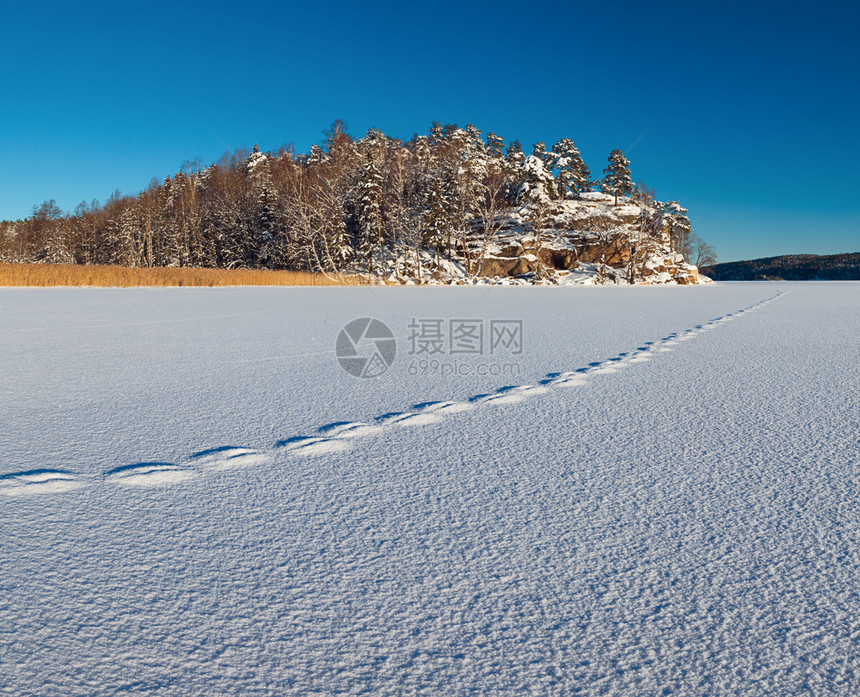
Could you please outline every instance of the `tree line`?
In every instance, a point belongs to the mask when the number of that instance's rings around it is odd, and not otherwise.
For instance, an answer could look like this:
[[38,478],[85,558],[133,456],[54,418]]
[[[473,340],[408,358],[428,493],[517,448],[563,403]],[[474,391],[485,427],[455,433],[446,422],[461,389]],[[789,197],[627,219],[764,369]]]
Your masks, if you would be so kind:
[[[550,148],[540,141],[527,156],[517,139],[506,144],[496,133],[434,123],[428,134],[401,141],[372,128],[361,138],[353,138],[340,120],[324,132],[324,141],[301,156],[286,147],[274,152],[238,150],[207,167],[187,162],[180,171],[134,196],[116,193],[103,204],[81,202],[72,213],[63,213],[52,199],[34,207],[32,216],[24,220],[0,222],[0,259],[4,261],[117,265],[140,267],[274,268],[336,273],[349,270],[377,272],[394,262],[395,273],[408,273],[409,260],[427,256],[457,258],[470,265],[468,240],[479,220],[486,248],[502,210],[526,204],[536,225],[554,201],[576,198],[596,187],[617,197],[648,198],[647,188],[633,184],[628,161],[619,150],[612,151],[603,177],[595,180],[572,139],[562,138]],[[657,205],[667,221],[676,249],[687,256],[710,248],[694,235],[685,209],[676,202]]]
[[703,269],[704,273],[716,280],[788,280],[792,281],[811,280],[860,280],[860,253],[845,253],[832,255],[814,255],[810,254],[790,255],[718,264]]

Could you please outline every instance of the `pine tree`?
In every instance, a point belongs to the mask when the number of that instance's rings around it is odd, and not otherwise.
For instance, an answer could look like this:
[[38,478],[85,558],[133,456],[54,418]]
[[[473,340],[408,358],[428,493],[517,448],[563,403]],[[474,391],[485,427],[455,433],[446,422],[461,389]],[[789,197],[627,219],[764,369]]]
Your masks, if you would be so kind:
[[514,140],[509,144],[505,158],[507,173],[509,178],[508,183],[508,195],[511,200],[517,200],[522,186],[526,179],[523,164],[525,157],[519,140]]
[[256,265],[265,268],[273,268],[277,260],[276,247],[276,203],[270,180],[266,180],[258,197],[258,211],[256,223]]
[[261,152],[257,144],[255,144],[252,152],[245,161],[243,165],[244,170],[252,180],[257,180],[266,176],[268,169],[268,159],[265,154]]
[[687,209],[682,207],[678,201],[669,201],[663,206],[664,218],[667,224],[668,230],[674,249],[686,257],[689,257],[691,249],[692,226],[689,218]]
[[379,129],[371,128],[367,132],[364,138],[360,140],[359,145],[360,152],[364,155],[365,159],[369,158],[374,160],[378,168],[384,161],[386,151],[389,145],[389,138],[383,133]]
[[380,173],[373,158],[368,157],[360,179],[357,204],[358,222],[358,228],[356,252],[359,261],[365,263],[370,271],[374,271],[374,256],[382,250],[384,242],[384,222],[382,210],[383,194],[383,181]]
[[619,194],[629,194],[633,192],[634,188],[630,172],[630,162],[619,149],[613,149],[609,156],[609,164],[604,171],[604,178],[602,186],[604,192],[614,195],[615,199],[615,205],[617,205]]
[[506,156],[506,160],[512,168],[517,169],[520,167],[525,157],[519,140],[514,140],[509,144]]
[[313,144],[307,159],[307,164],[311,166],[315,166],[320,164],[328,159],[328,156],[322,148],[318,144]]
[[551,169],[559,170],[557,177],[559,197],[563,199],[567,197],[568,192],[576,194],[589,190],[591,183],[591,173],[581,156],[573,141],[568,138],[562,138],[552,147]]
[[450,218],[444,182],[437,177],[433,181],[429,193],[427,210],[425,214],[424,227],[426,231],[425,245],[430,245],[434,247],[436,254],[437,268],[439,264],[441,250],[450,232]]
[[492,132],[489,132],[486,137],[487,142],[486,151],[489,159],[494,160],[503,160],[504,156],[503,152],[504,146],[504,142],[501,137]]
[[[466,130],[467,137],[465,146],[461,153],[461,161],[456,173],[456,180],[454,189],[455,195],[452,201],[454,205],[457,241],[461,249],[466,250],[470,227],[468,220],[478,215],[479,202],[490,167],[490,158],[481,138],[481,133],[475,127],[470,125]],[[452,247],[449,242],[449,255]]]
[[485,147],[481,135],[481,131],[471,124],[467,124],[466,131],[466,149],[473,157],[475,153],[479,153],[483,154],[485,151]]
[[536,142],[533,147],[533,155],[539,158],[547,169],[551,169],[551,162],[552,156],[546,149],[546,144],[542,141]]
[[438,121],[434,121],[431,126],[429,139],[431,146],[435,148],[440,145],[444,137],[444,132],[442,126]]
[[525,158],[522,167],[524,178],[519,190],[518,199],[521,203],[535,203],[539,202],[547,204],[557,196],[555,180],[539,155],[533,154]]

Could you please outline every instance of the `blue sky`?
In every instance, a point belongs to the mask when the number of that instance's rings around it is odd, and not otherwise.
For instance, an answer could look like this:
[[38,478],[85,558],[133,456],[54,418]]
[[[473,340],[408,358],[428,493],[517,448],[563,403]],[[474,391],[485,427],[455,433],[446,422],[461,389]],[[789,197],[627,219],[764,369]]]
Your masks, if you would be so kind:
[[654,188],[662,200],[678,200],[689,209],[696,232],[716,247],[721,262],[779,254],[860,251],[860,94],[858,90],[860,10],[848,6],[753,2],[713,4],[690,3],[448,2],[433,3],[184,3],[7,3],[0,12],[0,220],[29,216],[33,205],[51,197],[66,211],[82,200],[105,199],[115,190],[135,194],[152,180],[174,173],[186,159],[217,160],[225,149],[259,144],[265,151],[290,142],[302,153],[322,139],[322,132],[336,117],[345,120],[356,137],[373,126],[401,139],[427,130],[432,122],[473,124],[524,144],[573,137],[594,173],[602,172],[609,150],[621,147],[631,160],[633,177]]

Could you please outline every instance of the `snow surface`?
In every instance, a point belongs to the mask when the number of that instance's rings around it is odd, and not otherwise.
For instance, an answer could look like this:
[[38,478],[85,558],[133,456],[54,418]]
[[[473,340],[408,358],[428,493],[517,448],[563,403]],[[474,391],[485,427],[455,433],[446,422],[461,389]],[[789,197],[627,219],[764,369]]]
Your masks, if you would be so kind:
[[[569,694],[857,694],[860,689],[860,482],[858,478],[860,283],[728,284],[700,287],[567,287],[132,289],[5,289],[0,294],[0,695]],[[456,358],[456,371],[420,370],[406,350],[412,318],[523,319],[522,354]],[[370,380],[351,377],[337,363],[333,346],[341,326],[364,315],[385,321],[398,339],[398,358],[384,375]],[[504,376],[479,370],[494,361],[508,365]]]

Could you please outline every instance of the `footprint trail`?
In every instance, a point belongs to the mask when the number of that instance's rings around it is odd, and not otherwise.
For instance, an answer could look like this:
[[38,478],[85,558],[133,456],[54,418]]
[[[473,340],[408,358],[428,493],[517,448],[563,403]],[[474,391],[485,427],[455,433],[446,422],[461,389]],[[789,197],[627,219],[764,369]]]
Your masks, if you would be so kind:
[[12,497],[68,492],[84,487],[87,483],[75,474],[63,470],[43,469],[38,469],[0,476],[0,494]]
[[[144,462],[115,468],[103,474],[102,481],[124,487],[155,488],[177,485],[211,473],[228,473],[246,468],[271,464],[277,452],[299,457],[320,457],[349,450],[364,439],[371,438],[391,429],[422,426],[442,423],[445,418],[480,408],[513,406],[531,398],[547,394],[558,388],[579,388],[587,386],[592,375],[611,375],[651,361],[660,354],[677,350],[682,344],[774,301],[783,295],[782,291],[770,298],[687,329],[671,333],[655,341],[648,341],[632,350],[574,370],[550,373],[536,385],[508,385],[488,394],[475,395],[463,401],[438,401],[415,404],[410,411],[385,413],[369,422],[337,422],[320,427],[314,434],[295,436],[277,442],[272,449],[264,450],[233,446],[223,446],[194,453],[181,465],[162,462]],[[0,475],[0,495],[11,497],[68,492],[86,487],[89,483],[85,477],[64,470],[40,469]]]

